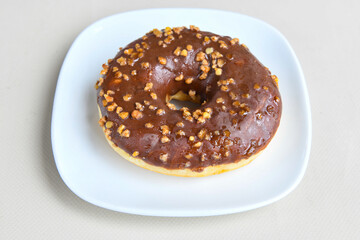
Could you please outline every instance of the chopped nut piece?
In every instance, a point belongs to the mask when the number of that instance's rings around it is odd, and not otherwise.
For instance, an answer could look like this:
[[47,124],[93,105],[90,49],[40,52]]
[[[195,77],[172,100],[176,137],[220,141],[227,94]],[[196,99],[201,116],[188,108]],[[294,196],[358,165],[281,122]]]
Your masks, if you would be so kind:
[[209,107],[204,109],[205,111],[206,112],[210,114],[212,113],[212,109]]
[[179,136],[185,136],[185,132],[183,130],[179,130],[175,133]]
[[157,99],[157,95],[153,92],[151,92],[150,95],[152,98],[152,99],[156,100]]
[[225,91],[225,92],[229,91],[229,90],[228,86],[222,85],[221,87],[221,91]]
[[179,47],[177,47],[174,51],[173,53],[177,56],[179,56],[181,52],[181,48]]
[[104,97],[105,99],[108,103],[113,102],[114,98],[108,95],[109,94],[104,94]]
[[197,119],[197,123],[205,123],[206,119],[202,116],[201,116]]
[[142,62],[141,65],[141,67],[147,69],[145,68],[149,68],[150,65],[149,62]]
[[112,70],[112,72],[117,72],[119,70],[118,67],[113,67]]
[[206,79],[207,75],[208,74],[204,72],[200,75],[199,79],[203,80]]
[[222,98],[217,98],[216,101],[216,103],[224,103],[224,99]]
[[211,39],[213,42],[217,42],[219,38],[220,37],[214,36],[212,36]]
[[191,46],[190,44],[186,46],[186,48],[189,52],[190,51],[193,49],[192,44]]
[[204,39],[203,44],[207,44],[210,43],[210,38],[207,36],[205,36]]
[[146,100],[144,100],[144,104],[148,106],[149,104],[150,106],[150,102]]
[[100,119],[98,122],[101,127],[103,127],[105,125],[106,119],[105,121],[105,116],[104,116],[101,118]]
[[158,108],[156,106],[150,105],[149,104],[149,109],[152,110],[156,110]]
[[111,95],[116,93],[115,92],[111,90],[108,90],[107,93],[107,95]]
[[162,57],[158,57],[158,60],[160,64],[165,65],[167,61],[166,58]]
[[111,112],[112,111],[114,111],[117,106],[117,105],[115,102],[113,103],[107,107],[107,110]]
[[186,84],[191,84],[193,82],[193,78],[187,78],[185,81]]
[[203,116],[205,119],[209,119],[211,117],[210,113],[206,112],[205,113],[204,111]]
[[202,35],[199,33],[197,33],[196,36],[198,39],[201,39]]
[[126,138],[130,137],[130,130],[126,129],[127,130],[124,130],[121,134],[122,137],[126,137]]
[[134,71],[131,71],[131,75],[134,76],[137,74],[136,70],[132,70]]
[[206,48],[205,52],[207,53],[205,54],[211,54],[214,50],[211,46],[210,48]]
[[168,157],[168,153],[164,154],[160,154],[160,155],[159,159],[164,163],[167,161]]
[[153,86],[153,83],[149,82],[150,83],[146,83],[144,90],[147,91],[151,90]]
[[216,160],[220,159],[220,155],[217,153],[213,153],[212,155],[212,159],[213,158]]
[[171,103],[167,103],[167,107],[171,109],[172,110],[176,110],[176,106],[175,105]]
[[199,31],[201,30],[197,27],[193,25],[190,25],[190,30],[195,31]]
[[256,90],[260,89],[260,85],[256,83],[255,85],[254,83],[254,89]]
[[170,142],[170,139],[166,136],[162,136],[161,139],[161,143],[166,143]]
[[235,115],[237,113],[233,110],[229,110],[229,112],[231,115]]
[[105,129],[104,132],[107,139],[111,140],[111,136],[110,135],[112,131],[109,129]]
[[223,59],[218,59],[217,62],[218,67],[220,67],[220,68],[224,66],[225,63]]
[[265,90],[268,90],[268,87],[267,86],[263,86],[264,91]]
[[149,49],[149,45],[145,42],[140,43],[142,44],[145,49]]
[[104,90],[102,88],[99,92],[99,95],[101,98],[104,94]]
[[207,131],[207,130],[203,128],[203,129],[200,130],[197,135],[199,138],[200,139],[202,140],[205,136]]
[[244,43],[240,45],[246,49],[246,50],[250,50],[249,49]]
[[118,114],[124,109],[122,107],[118,106],[116,109],[116,113]]
[[205,53],[204,52],[201,52],[197,53],[195,60],[197,61],[201,61],[205,59]]
[[154,127],[154,125],[150,123],[146,123],[145,126],[145,127],[149,129]]
[[237,38],[232,38],[234,39],[230,40],[231,45],[236,45],[234,44],[239,43],[239,39]]
[[143,116],[142,112],[138,111],[139,110],[134,110],[131,114],[132,118],[137,119],[139,119],[143,117]]
[[194,144],[193,147],[194,147],[198,148],[202,146],[202,142],[198,142]]
[[223,41],[221,40],[217,42],[221,43],[220,44],[220,48],[222,48],[227,49],[228,47],[226,43]]
[[133,52],[133,48],[129,48],[129,49],[124,50],[124,54],[129,55]]
[[238,97],[237,96],[235,93],[231,92],[229,92],[229,95],[232,100],[234,100]]
[[225,130],[224,133],[225,136],[228,137],[230,136],[230,131],[229,130]]
[[182,122],[177,122],[176,125],[178,127],[182,127],[180,128],[184,127],[184,123]]
[[118,58],[116,61],[121,65],[119,66],[124,66],[128,63],[127,62],[126,58],[122,57]]
[[111,128],[113,126],[113,122],[111,121],[107,121],[105,125],[106,128]]
[[123,74],[123,79],[127,81],[128,79],[129,81],[129,78],[127,74]]
[[184,156],[186,159],[190,159],[194,156],[190,153],[189,153]]
[[235,101],[231,104],[236,107],[240,107],[241,105],[242,104],[238,101]]
[[215,74],[218,76],[220,76],[222,73],[222,69],[220,68],[216,68],[215,70]]
[[132,155],[134,157],[138,156],[139,154],[139,152],[138,151],[134,151]]
[[162,130],[162,134],[165,135],[170,134],[170,130],[168,126],[167,125],[163,125],[159,128]]
[[104,99],[103,101],[102,99],[102,103],[104,107],[106,106],[108,102]]
[[244,98],[249,98],[251,96],[247,93],[245,94],[240,95]]
[[186,49],[183,49],[180,54],[181,56],[185,56],[186,57],[188,53]]
[[165,111],[163,109],[159,109],[155,112],[157,113],[155,114],[160,116],[165,114]]
[[98,86],[101,86],[104,81],[104,78],[100,77],[99,80]]
[[195,137],[194,136],[190,136],[189,139],[189,141],[194,141],[195,139]]
[[201,69],[204,73],[208,73],[210,71],[210,67],[205,65],[201,65],[200,67],[200,71]]
[[138,102],[135,103],[135,108],[140,111],[143,111],[144,109],[144,105],[143,105]]
[[120,135],[121,134],[125,128],[125,125],[121,124],[118,128],[117,131]]
[[196,91],[194,90],[189,90],[189,96],[193,99],[195,99],[196,93]]
[[152,31],[155,36],[159,38],[162,37],[162,32],[159,30],[155,28],[156,29],[152,29],[154,30]]
[[115,78],[121,78],[122,77],[122,73],[118,71],[118,72],[115,73]]
[[279,102],[280,100],[280,98],[276,96],[274,98],[276,102]]
[[175,81],[179,81],[183,80],[184,76],[183,74],[178,75],[180,76],[175,77]]
[[129,113],[127,112],[121,112],[118,114],[120,118],[125,119],[129,116]]
[[214,51],[211,55],[212,58],[215,59],[223,57],[224,56],[217,51]]
[[126,101],[130,101],[132,97],[132,95],[131,94],[127,94],[123,96],[123,100]]

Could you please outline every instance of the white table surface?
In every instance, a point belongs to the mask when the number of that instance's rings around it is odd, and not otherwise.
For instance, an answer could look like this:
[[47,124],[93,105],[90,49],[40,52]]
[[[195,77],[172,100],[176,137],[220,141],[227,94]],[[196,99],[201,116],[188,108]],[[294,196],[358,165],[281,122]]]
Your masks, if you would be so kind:
[[[117,1],[34,1],[2,1],[0,9],[0,71],[1,75],[0,90],[0,239],[297,239],[360,239],[360,129],[359,125],[360,117],[359,91],[360,87],[360,2],[356,0],[350,1],[317,1],[313,0],[291,1],[195,1]],[[304,178],[300,184],[290,195],[271,205],[247,212],[215,217],[189,218],[167,218],[136,216],[103,209],[81,200],[68,189],[61,179],[55,166],[50,139],[50,128],[52,103],[59,70],[66,53],[74,39],[86,26],[103,17],[125,11],[153,7],[188,7],[211,8],[235,11],[262,19],[279,29],[291,43],[302,65],[307,82],[312,108],[313,130],[313,142],[309,165]]]

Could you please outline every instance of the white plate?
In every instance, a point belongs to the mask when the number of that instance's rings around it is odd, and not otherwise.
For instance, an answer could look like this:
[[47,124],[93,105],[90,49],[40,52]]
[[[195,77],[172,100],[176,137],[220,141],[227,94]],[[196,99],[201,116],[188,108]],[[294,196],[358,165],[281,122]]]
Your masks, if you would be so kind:
[[[58,80],[54,102],[52,120],[52,140],[54,156],[59,173],[66,184],[76,195],[93,204],[117,211],[136,214],[159,216],[208,216],[239,212],[261,207],[276,201],[285,196],[295,188],[303,177],[308,162],[311,140],[311,121],[309,100],[304,77],[299,63],[287,40],[273,27],[259,20],[236,13],[205,9],[150,9],[123,13],[99,20],[85,29],[75,40],[64,61]],[[223,174],[202,178],[185,178],[168,176],[152,172],[136,166],[122,158],[109,146],[98,123],[98,116],[94,86],[100,72],[102,63],[114,56],[120,46],[124,46],[155,27],[160,29],[169,26],[189,26],[191,23],[203,30],[239,38],[241,43],[245,43],[256,57],[275,74],[279,77],[280,90],[283,102],[283,114],[277,134],[263,154],[248,166]]]

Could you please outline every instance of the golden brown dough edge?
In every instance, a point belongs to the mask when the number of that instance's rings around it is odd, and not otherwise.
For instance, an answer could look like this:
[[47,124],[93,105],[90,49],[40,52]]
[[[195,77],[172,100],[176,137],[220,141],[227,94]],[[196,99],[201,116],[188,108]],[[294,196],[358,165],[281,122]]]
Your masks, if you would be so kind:
[[[190,169],[168,169],[161,167],[155,166],[147,163],[141,159],[132,156],[120,148],[115,145],[112,141],[106,138],[110,146],[121,156],[132,163],[140,167],[144,168],[148,170],[167,175],[183,177],[203,177],[207,176],[220,174],[229,171],[237,169],[244,166],[248,164],[260,155],[263,150],[253,155],[246,159],[243,159],[236,163],[224,164],[214,166],[210,166],[206,167],[200,172],[193,171]],[[102,118],[102,115],[99,107],[98,107],[100,118]],[[102,127],[104,131],[106,127]]]

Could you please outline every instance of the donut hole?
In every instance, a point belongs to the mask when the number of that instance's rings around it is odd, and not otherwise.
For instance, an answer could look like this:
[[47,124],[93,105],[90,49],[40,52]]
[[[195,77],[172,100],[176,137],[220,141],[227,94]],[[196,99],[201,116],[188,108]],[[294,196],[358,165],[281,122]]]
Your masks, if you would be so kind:
[[191,110],[195,110],[200,108],[201,107],[200,100],[200,96],[198,95],[193,96],[195,97],[191,97],[187,94],[182,91],[180,91],[175,94],[171,96],[167,96],[167,102],[169,102],[175,105],[178,110],[182,108],[182,107],[186,107],[190,109]]

